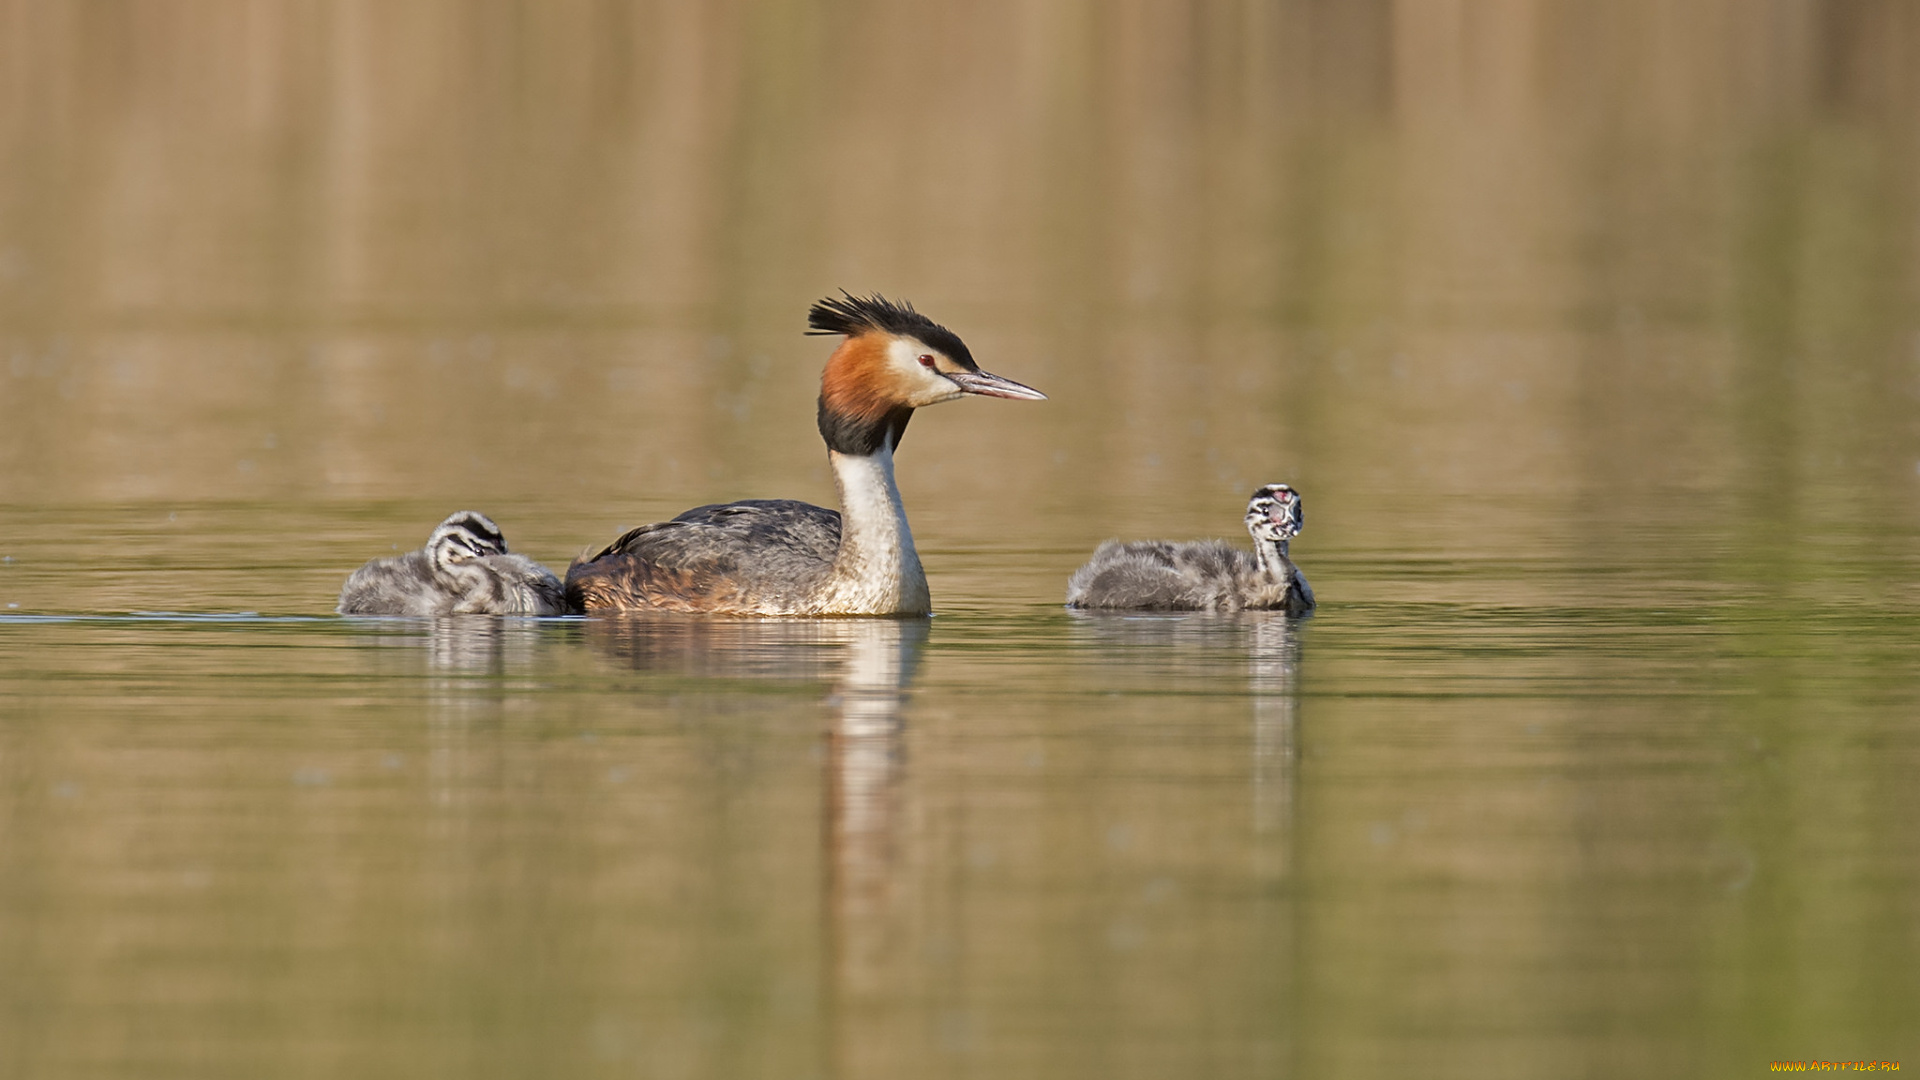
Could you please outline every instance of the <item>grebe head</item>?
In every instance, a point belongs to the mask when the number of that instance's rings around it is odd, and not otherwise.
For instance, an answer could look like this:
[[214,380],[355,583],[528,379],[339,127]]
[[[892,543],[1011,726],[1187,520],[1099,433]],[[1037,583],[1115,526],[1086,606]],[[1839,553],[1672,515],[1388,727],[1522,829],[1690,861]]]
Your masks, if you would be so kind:
[[467,564],[484,557],[508,553],[506,541],[497,526],[486,516],[474,511],[462,511],[449,516],[435,529],[426,546],[426,551],[435,570],[442,573],[456,573]]
[[1286,484],[1270,484],[1257,489],[1250,499],[1245,520],[1249,532],[1257,541],[1284,542],[1299,534],[1303,526],[1303,512],[1300,495]]
[[819,410],[820,431],[831,449],[844,453],[869,454],[897,445],[913,409],[972,395],[1027,400],[1046,400],[1046,394],[979,369],[962,339],[904,303],[896,303],[881,296],[859,297],[843,293],[842,299],[827,298],[813,305],[809,317],[809,334],[842,334],[847,338],[830,359],[823,374]]

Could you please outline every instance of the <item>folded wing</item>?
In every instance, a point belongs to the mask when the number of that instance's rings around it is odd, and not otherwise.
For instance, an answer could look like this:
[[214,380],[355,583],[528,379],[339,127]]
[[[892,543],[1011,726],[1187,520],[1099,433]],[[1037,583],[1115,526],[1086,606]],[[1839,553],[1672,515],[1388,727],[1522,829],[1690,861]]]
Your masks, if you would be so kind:
[[601,551],[570,566],[565,580],[570,610],[645,608],[672,611],[763,612],[787,602],[796,605],[831,571],[840,540],[841,520],[837,512],[795,500],[749,500],[694,508],[669,521],[634,528]]

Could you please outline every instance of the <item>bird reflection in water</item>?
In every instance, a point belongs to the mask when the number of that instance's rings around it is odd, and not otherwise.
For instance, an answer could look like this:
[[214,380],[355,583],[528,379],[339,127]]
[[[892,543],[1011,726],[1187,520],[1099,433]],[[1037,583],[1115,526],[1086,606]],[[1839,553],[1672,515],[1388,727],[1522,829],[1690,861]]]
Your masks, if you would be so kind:
[[[486,779],[503,767],[503,752],[495,739],[476,738],[476,733],[493,729],[515,703],[527,704],[526,688],[510,676],[538,670],[543,648],[550,648],[563,626],[558,620],[484,615],[450,615],[430,618],[384,618],[356,620],[356,640],[391,653],[397,664],[412,675],[425,665],[425,762],[430,799],[442,812],[435,815],[433,828],[442,858],[457,859],[455,839],[464,828],[465,815],[473,790],[486,787]],[[397,749],[383,756],[385,767],[399,771],[410,767],[408,755]],[[449,871],[448,880],[462,880],[460,874]]]
[[836,1001],[870,1001],[887,988],[887,974],[901,919],[900,878],[906,858],[901,809],[905,770],[902,705],[931,625],[920,619],[792,619],[742,620],[652,615],[589,620],[584,634],[597,650],[635,669],[699,677],[816,681],[829,687],[823,782],[824,910],[828,927],[827,994]]
[[1174,679],[1211,678],[1244,669],[1252,705],[1249,775],[1252,826],[1256,841],[1256,857],[1262,877],[1283,878],[1291,871],[1295,792],[1298,763],[1298,711],[1302,621],[1277,611],[1169,613],[1074,612],[1076,633],[1136,672],[1143,653],[1160,659]]
[[451,615],[428,618],[391,618],[360,620],[357,624],[368,632],[355,639],[376,648],[412,651],[423,650],[428,671],[435,674],[464,675],[488,675],[526,668],[532,661],[544,632],[555,623],[538,619],[476,615]]
[[823,839],[827,853],[826,902],[829,918],[833,984],[838,996],[865,999],[885,990],[887,964],[901,919],[898,884],[903,870],[902,789],[905,766],[901,712],[903,696],[929,625],[925,621],[865,620],[853,626],[842,673],[836,688],[833,722],[828,734]]
[[427,771],[430,796],[435,805],[451,812],[435,815],[436,850],[445,862],[440,880],[463,881],[473,872],[458,857],[474,791],[486,788],[485,778],[503,768],[498,741],[484,737],[506,714],[515,691],[505,675],[532,670],[543,637],[555,624],[530,618],[506,618],[479,614],[436,617],[428,622],[426,648],[429,673]]
[[833,684],[841,677],[849,650],[865,623],[888,626],[893,620],[756,618],[731,618],[663,612],[591,618],[580,624],[583,635],[594,651],[624,667],[646,673],[701,678],[762,680]]
[[1264,872],[1283,877],[1291,870],[1293,821],[1296,792],[1300,646],[1296,621],[1273,613],[1240,617],[1247,623],[1248,680],[1253,702],[1253,750],[1251,762],[1253,822]]
[[430,620],[426,642],[429,668],[433,671],[454,674],[501,674],[508,670],[526,667],[532,660],[541,632],[541,624],[535,619],[482,616],[446,616]]

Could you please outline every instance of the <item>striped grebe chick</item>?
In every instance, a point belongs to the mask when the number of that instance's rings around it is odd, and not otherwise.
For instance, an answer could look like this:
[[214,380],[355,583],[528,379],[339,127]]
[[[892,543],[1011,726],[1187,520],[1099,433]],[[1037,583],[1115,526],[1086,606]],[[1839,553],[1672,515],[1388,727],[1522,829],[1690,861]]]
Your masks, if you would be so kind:
[[1302,498],[1286,484],[1270,484],[1255,491],[1249,503],[1245,520],[1255,548],[1251,554],[1216,540],[1189,542],[1143,541],[1123,543],[1111,539],[1100,545],[1089,562],[1074,573],[1068,582],[1067,605],[1076,608],[1151,610],[1281,610],[1296,616],[1311,611],[1315,603],[1311,587],[1288,556],[1288,544],[1303,526]]
[[670,520],[633,529],[596,554],[574,561],[565,578],[569,608],[587,613],[656,610],[755,615],[927,615],[931,598],[894,478],[893,458],[914,409],[970,395],[1044,401],[1041,392],[980,370],[960,337],[903,303],[845,294],[812,305],[808,333],[845,335],[824,368],[817,415],[842,508],[841,513],[795,500],[751,500],[698,507]]
[[396,556],[375,559],[354,572],[343,586],[337,610],[342,614],[428,616],[459,614],[557,615],[565,612],[562,584],[554,574],[528,557],[509,553],[505,539],[493,521],[478,512],[462,511],[449,516],[436,528],[423,549]]

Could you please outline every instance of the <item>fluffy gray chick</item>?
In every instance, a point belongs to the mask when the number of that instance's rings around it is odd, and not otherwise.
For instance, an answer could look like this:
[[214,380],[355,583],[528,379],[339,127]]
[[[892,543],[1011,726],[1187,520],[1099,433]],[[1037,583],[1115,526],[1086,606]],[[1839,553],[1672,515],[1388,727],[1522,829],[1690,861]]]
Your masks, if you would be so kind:
[[342,614],[430,616],[457,614],[556,615],[565,613],[562,585],[555,575],[531,559],[510,553],[498,527],[486,516],[471,510],[452,514],[435,529],[424,548],[398,556],[375,559],[354,572],[343,586],[337,610]]
[[1140,541],[1123,543],[1111,540],[1100,545],[1089,562],[1074,573],[1068,582],[1067,605],[1076,608],[1140,610],[1279,610],[1298,616],[1314,609],[1313,590],[1288,556],[1288,543],[1303,527],[1301,496],[1286,484],[1273,484],[1257,489],[1250,500],[1245,520],[1255,548],[1251,554],[1216,540],[1188,542]]

